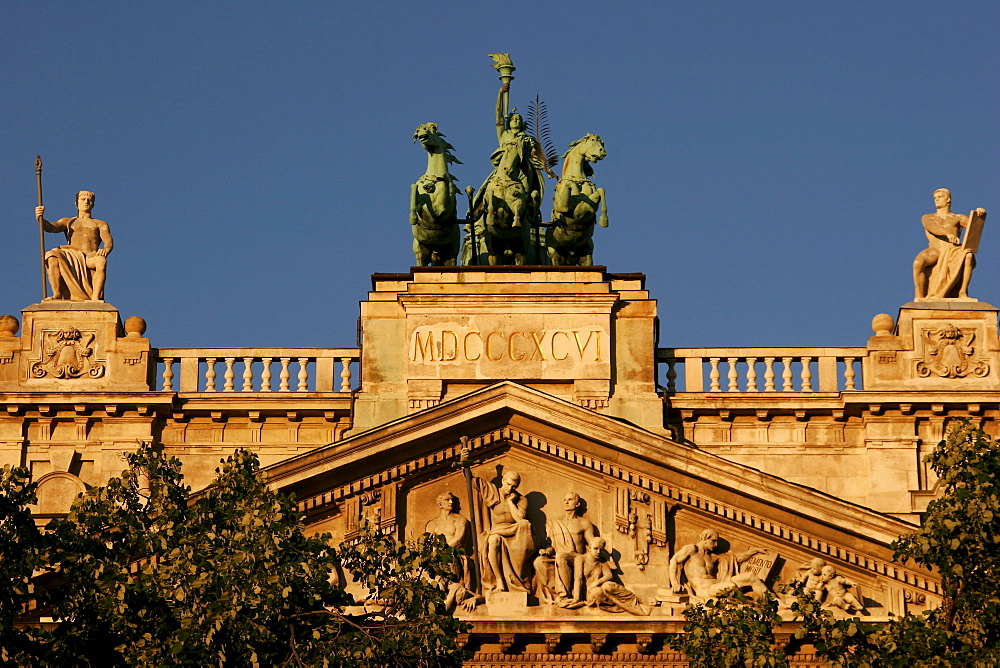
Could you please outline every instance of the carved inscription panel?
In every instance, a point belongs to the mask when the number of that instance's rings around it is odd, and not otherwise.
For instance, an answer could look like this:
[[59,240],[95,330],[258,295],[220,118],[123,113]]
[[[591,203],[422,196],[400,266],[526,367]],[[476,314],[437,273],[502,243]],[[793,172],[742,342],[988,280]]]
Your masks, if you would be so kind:
[[476,379],[545,379],[550,380],[601,379],[610,378],[611,358],[611,339],[606,317],[602,323],[591,317],[522,314],[515,316],[494,315],[479,317],[467,317],[445,322],[434,322],[421,318],[408,322],[406,357],[411,378]]

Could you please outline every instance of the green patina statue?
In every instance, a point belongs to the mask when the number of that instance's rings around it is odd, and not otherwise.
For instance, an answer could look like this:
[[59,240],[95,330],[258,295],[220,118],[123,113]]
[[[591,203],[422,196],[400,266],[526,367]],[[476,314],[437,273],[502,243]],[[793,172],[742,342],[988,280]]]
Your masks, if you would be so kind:
[[463,164],[449,151],[454,148],[447,142],[435,123],[424,123],[418,127],[414,134],[414,142],[419,141],[428,153],[427,170],[411,187],[410,204],[410,222],[414,235],[413,250],[417,266],[455,266],[460,244],[459,220],[456,215],[456,178],[450,174],[448,168],[451,163]]
[[[594,174],[590,164],[606,157],[603,140],[596,134],[588,134],[572,143],[564,156],[562,173],[555,190],[551,226],[546,229],[545,246],[552,265],[589,266],[593,264],[593,234],[596,223],[603,227],[609,226],[604,189],[596,187],[589,177]],[[597,213],[603,203],[604,208],[598,222]]]
[[[456,216],[457,179],[448,172],[450,163],[462,164],[451,153],[452,148],[433,122],[419,126],[413,136],[428,152],[427,172],[411,187],[410,220],[414,237],[413,248],[417,266],[456,265],[460,246],[462,265],[520,265],[547,262],[557,266],[592,266],[594,226],[608,227],[605,191],[594,184],[592,163],[607,157],[602,138],[591,133],[570,144],[555,191],[551,222],[543,222],[541,212],[546,175],[556,178],[551,169],[556,160],[545,156],[554,154],[545,119],[544,104],[537,99],[529,109],[530,131],[522,116],[509,106],[509,91],[515,69],[508,54],[490,54],[502,83],[497,96],[495,118],[498,147],[491,155],[492,171],[478,191],[468,186],[469,212],[464,220]],[[465,223],[465,245],[460,245],[459,225]]]
[[[490,157],[495,168],[475,195],[469,218],[474,229],[469,231],[484,244],[489,265],[508,264],[523,265],[529,249],[531,228],[541,222],[540,205],[544,192],[543,164],[537,141],[526,132],[524,120],[520,113],[509,113],[509,91],[514,69],[508,54],[490,54],[502,82],[497,98],[496,115],[496,129],[499,146]],[[478,243],[474,253],[470,241],[463,252],[463,264],[478,264],[481,253]]]

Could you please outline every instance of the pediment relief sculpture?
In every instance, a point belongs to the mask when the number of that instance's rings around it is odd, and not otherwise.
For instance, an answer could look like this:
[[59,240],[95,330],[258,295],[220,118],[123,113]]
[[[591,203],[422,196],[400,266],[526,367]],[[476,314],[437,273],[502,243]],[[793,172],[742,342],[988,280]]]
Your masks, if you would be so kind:
[[563,517],[550,518],[546,524],[546,531],[550,545],[541,549],[535,562],[536,586],[540,600],[561,607],[571,609],[582,607],[587,599],[584,572],[584,561],[590,541],[599,536],[597,528],[589,519],[582,517],[583,501],[577,492],[568,492],[563,499]]
[[[618,568],[598,527],[585,516],[586,503],[577,492],[567,492],[562,500],[562,513],[545,521],[544,532],[528,517],[528,499],[520,492],[521,477],[514,469],[504,468],[499,486],[476,475],[470,478],[474,523],[459,513],[461,502],[450,490],[437,495],[438,516],[425,523],[425,531],[444,536],[450,546],[462,549],[455,566],[456,583],[448,583],[447,607],[471,612],[494,597],[514,593],[522,594],[519,605],[525,606],[537,603],[565,610],[588,608],[603,612],[648,615],[652,608],[621,583]],[[472,545],[472,534],[478,531],[476,542]]]
[[535,592],[540,602],[560,608],[572,610],[588,607],[614,613],[625,612],[636,615],[650,615],[650,607],[644,604],[637,595],[623,586],[616,578],[617,567],[606,549],[607,543],[594,523],[583,516],[586,505],[577,492],[567,492],[562,501],[563,515],[549,519],[545,526],[549,546],[542,548],[535,562]]
[[[457,447],[448,434],[426,430],[437,446],[407,438],[410,457],[385,462],[386,435],[378,431],[357,436],[359,443],[375,443],[367,456],[362,445],[354,452],[351,478],[300,478],[314,489],[299,504],[325,519],[333,533],[350,539],[352,528],[366,518],[414,539],[426,530],[444,536],[449,544],[463,549],[449,603],[457,614],[480,620],[585,616],[617,611],[641,615],[645,605],[654,617],[676,618],[688,602],[704,601],[734,587],[758,595],[796,576],[789,564],[824,556],[835,569],[823,597],[838,610],[864,603],[874,616],[904,613],[901,593],[910,588],[937,597],[936,581],[927,573],[892,563],[887,541],[898,523],[828,499],[817,500],[811,491],[767,479],[745,478],[745,490],[715,488],[715,477],[728,482],[733,466],[705,457],[701,465],[706,476],[693,477],[664,463],[636,467],[641,452],[616,449],[614,443],[598,444],[550,439],[539,423],[532,432],[505,423],[464,440],[466,448]],[[826,523],[843,516],[858,529],[839,541],[839,531]],[[772,503],[762,504],[754,491],[766,483]],[[603,538],[602,552],[590,553],[593,538]],[[779,500],[783,509],[772,515],[766,511]],[[416,425],[428,419],[426,415],[406,418]],[[342,445],[333,455],[353,457]],[[841,585],[859,601],[854,602],[836,587]],[[595,587],[609,596],[622,599],[613,605]],[[601,563],[606,563],[612,577],[606,580]],[[861,599],[860,587],[871,598]]]
[[933,374],[945,378],[963,378],[967,376],[984,377],[989,374],[989,363],[983,359],[974,359],[976,332],[971,329],[961,329],[955,325],[949,323],[938,329],[927,329],[923,330],[924,348],[924,359],[916,363],[916,371],[919,377],[928,377]]
[[445,604],[448,611],[454,611],[459,606],[468,611],[474,610],[477,605],[483,602],[481,597],[476,594],[476,586],[474,582],[475,570],[471,549],[473,534],[470,521],[457,512],[460,505],[459,499],[449,491],[438,495],[436,500],[439,510],[438,516],[427,522],[425,529],[427,533],[442,535],[450,547],[462,550],[454,564],[454,572],[457,582],[449,583]]
[[606,542],[603,538],[595,537],[588,542],[587,552],[580,565],[586,588],[585,605],[613,613],[626,612],[633,615],[645,616],[650,614],[651,608],[643,603],[633,592],[614,580],[609,554],[605,550]]
[[476,495],[477,525],[481,527],[479,535],[479,549],[481,554],[482,580],[484,592],[527,592],[531,590],[533,570],[532,564],[536,551],[531,525],[527,518],[527,501],[517,489],[522,479],[515,470],[504,470],[500,487],[479,477],[472,479]]
[[671,557],[668,575],[671,592],[675,594],[687,594],[696,602],[706,601],[734,588],[764,596],[770,589],[754,570],[746,566],[748,561],[763,550],[754,548],[737,555],[730,552],[717,553],[720,539],[719,533],[713,529],[706,529],[701,532],[698,542],[683,546]]
[[823,609],[842,611],[849,614],[856,613],[866,613],[867,609],[858,583],[838,574],[837,569],[821,558],[815,558],[808,564],[800,568],[800,573],[793,582],[801,583],[803,594],[811,597],[820,603]]

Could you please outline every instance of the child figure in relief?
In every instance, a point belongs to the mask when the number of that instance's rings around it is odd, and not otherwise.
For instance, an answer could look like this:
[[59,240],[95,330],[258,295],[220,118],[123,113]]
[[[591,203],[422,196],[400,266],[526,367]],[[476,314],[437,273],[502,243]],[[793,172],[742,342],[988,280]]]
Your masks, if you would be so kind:
[[823,579],[823,569],[826,565],[825,559],[820,558],[816,558],[810,561],[803,583],[803,593],[813,598],[818,601],[822,600],[825,587],[825,583]]
[[823,567],[821,576],[826,592],[824,607],[836,607],[848,612],[855,610],[864,611],[865,607],[862,601],[849,590],[857,587],[857,583],[836,574],[835,568],[830,565]]

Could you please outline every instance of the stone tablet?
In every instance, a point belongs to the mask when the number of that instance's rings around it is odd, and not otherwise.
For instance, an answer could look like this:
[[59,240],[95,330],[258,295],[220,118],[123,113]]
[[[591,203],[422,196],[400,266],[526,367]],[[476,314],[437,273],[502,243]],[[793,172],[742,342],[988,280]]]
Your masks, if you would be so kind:
[[969,216],[969,222],[963,242],[963,248],[968,251],[974,252],[978,252],[986,216],[984,211],[980,210],[973,210]]

